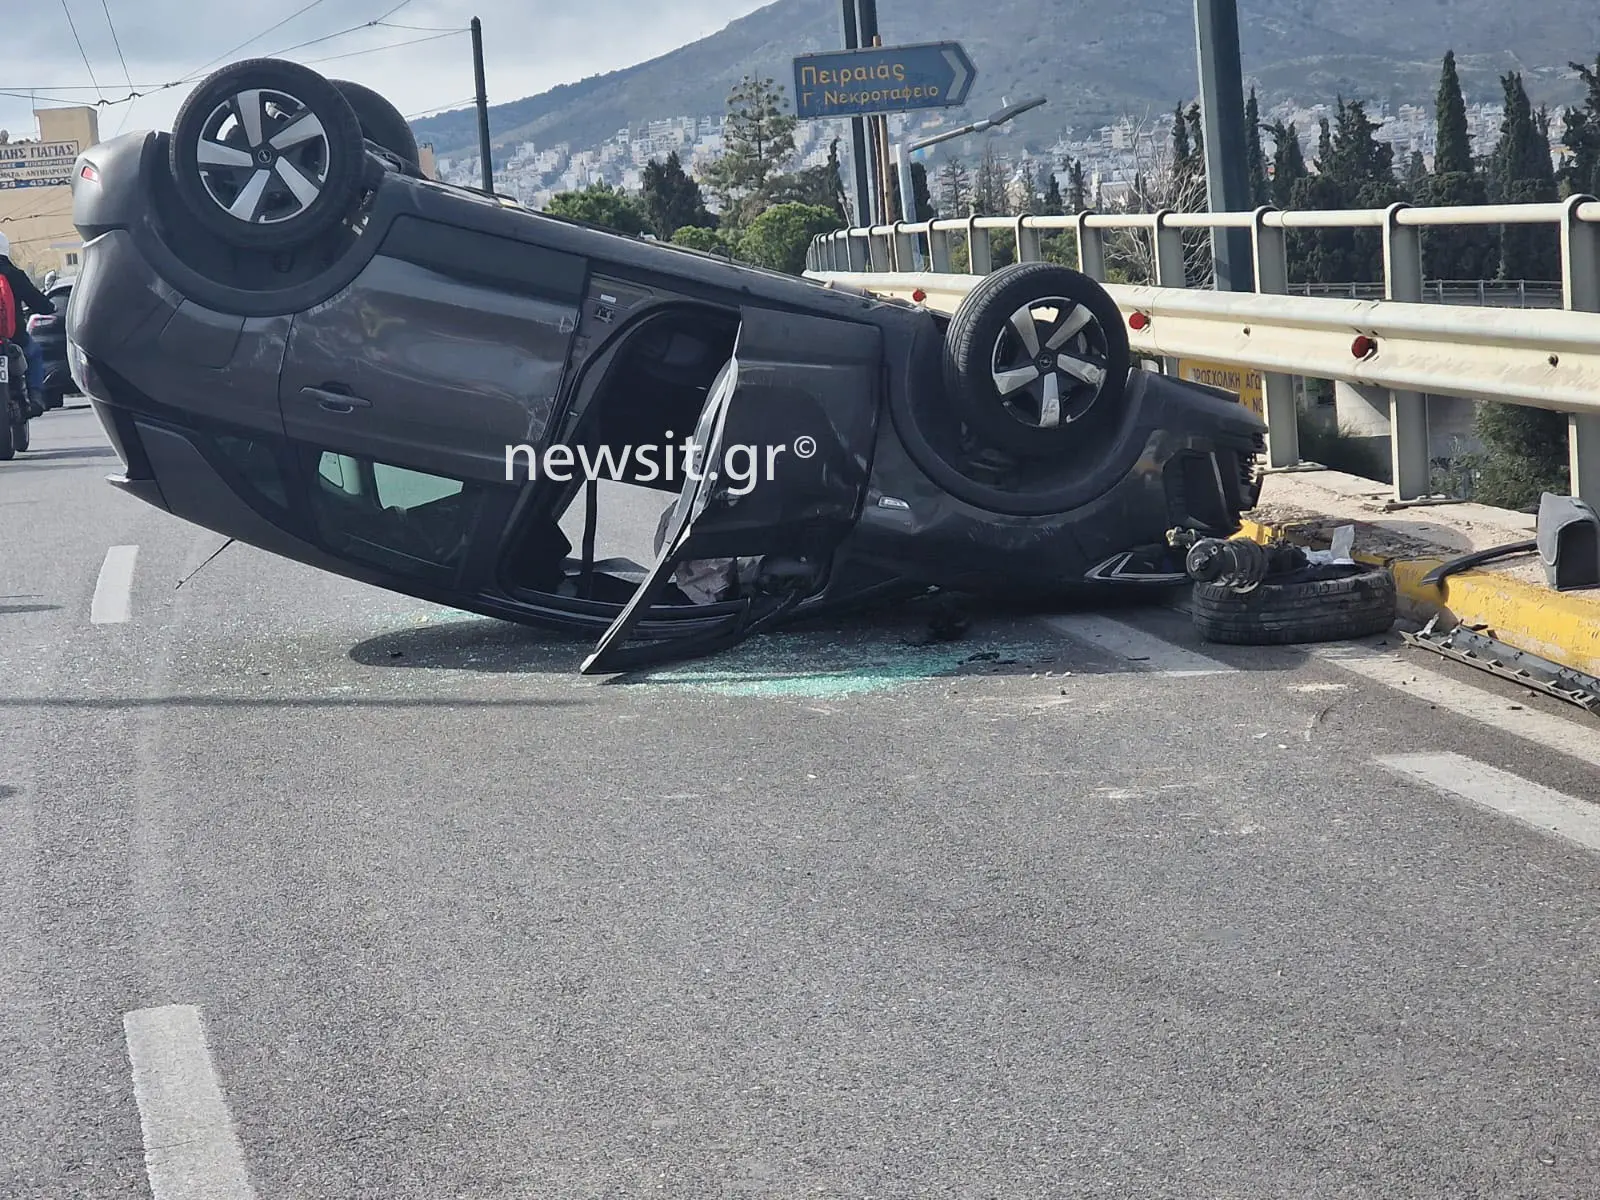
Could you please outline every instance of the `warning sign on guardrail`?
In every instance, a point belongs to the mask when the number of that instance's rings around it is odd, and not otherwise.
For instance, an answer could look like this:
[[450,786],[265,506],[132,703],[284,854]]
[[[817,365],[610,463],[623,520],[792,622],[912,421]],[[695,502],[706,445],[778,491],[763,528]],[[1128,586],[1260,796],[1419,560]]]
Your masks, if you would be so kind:
[[1255,370],[1212,361],[1186,358],[1178,360],[1180,379],[1221,388],[1236,394],[1243,405],[1264,419],[1264,391],[1261,373]]

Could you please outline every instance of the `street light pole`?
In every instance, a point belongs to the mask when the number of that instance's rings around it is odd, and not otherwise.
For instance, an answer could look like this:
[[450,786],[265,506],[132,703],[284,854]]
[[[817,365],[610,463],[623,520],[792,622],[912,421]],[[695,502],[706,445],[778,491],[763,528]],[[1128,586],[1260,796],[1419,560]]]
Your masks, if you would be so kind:
[[[1195,0],[1202,122],[1209,209],[1214,213],[1253,210],[1246,161],[1247,136],[1244,127],[1244,104],[1237,0]],[[1212,234],[1215,289],[1221,291],[1254,291],[1253,257],[1249,229],[1215,229]]]
[[474,16],[470,22],[476,93],[475,98],[477,113],[482,185],[482,190],[488,195],[494,195],[492,157],[491,153],[481,26],[480,18]]
[[[976,122],[906,144],[901,142],[895,145],[895,156],[900,182],[900,214],[903,221],[910,223],[917,221],[916,215],[911,157],[914,153],[945,141],[988,130],[1008,122],[1023,113],[1046,103],[1047,97],[1035,97],[999,110]],[[922,269],[920,247],[915,254],[915,269]]]

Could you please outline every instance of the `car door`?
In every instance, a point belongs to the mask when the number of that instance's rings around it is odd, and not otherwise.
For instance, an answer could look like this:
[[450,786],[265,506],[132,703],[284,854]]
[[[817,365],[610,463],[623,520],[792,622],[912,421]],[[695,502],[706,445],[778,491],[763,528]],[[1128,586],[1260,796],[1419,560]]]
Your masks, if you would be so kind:
[[408,579],[448,588],[459,581],[484,515],[506,507],[516,486],[507,479],[511,448],[541,445],[556,405],[586,285],[587,260],[515,239],[403,215],[394,222],[377,255],[349,288],[292,321],[280,382],[279,398],[285,434],[295,444],[315,536],[329,551]]
[[394,222],[377,255],[349,288],[293,320],[280,385],[280,402],[286,435],[302,444],[466,481],[505,482],[508,446],[539,443],[553,413],[585,290],[587,267],[585,259],[510,238],[403,215]]
[[[854,526],[865,497],[881,402],[882,338],[876,326],[748,307],[743,310],[733,356],[711,388],[691,445],[699,449],[665,528],[660,552],[649,574],[580,668],[584,674],[616,673],[729,647],[793,609],[824,582],[828,559]],[[645,643],[633,638],[680,565],[705,559],[760,557],[770,564],[782,564],[769,591],[744,598],[738,610],[711,628],[688,622],[692,631]]]

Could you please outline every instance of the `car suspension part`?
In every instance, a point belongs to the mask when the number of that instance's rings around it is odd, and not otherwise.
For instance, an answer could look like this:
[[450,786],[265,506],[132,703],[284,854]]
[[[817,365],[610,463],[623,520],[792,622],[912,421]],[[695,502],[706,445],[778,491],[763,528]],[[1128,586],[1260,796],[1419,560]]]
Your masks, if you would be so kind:
[[1195,537],[1192,531],[1173,530],[1167,538],[1175,548],[1186,548],[1185,569],[1189,577],[1198,582],[1218,584],[1240,593],[1251,592],[1271,576],[1288,574],[1304,568],[1308,560],[1302,548],[1286,544],[1261,545],[1247,538],[1224,539]]

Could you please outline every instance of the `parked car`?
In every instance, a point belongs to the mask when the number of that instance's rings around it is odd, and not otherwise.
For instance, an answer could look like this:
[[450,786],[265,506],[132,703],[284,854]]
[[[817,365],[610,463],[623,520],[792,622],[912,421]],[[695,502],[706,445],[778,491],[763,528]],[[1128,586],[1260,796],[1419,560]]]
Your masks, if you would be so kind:
[[27,328],[44,359],[43,404],[46,410],[62,407],[64,395],[77,394],[78,388],[72,377],[68,362],[66,324],[66,315],[75,278],[59,278],[43,289],[54,308],[54,314],[37,314],[29,318]]
[[[75,167],[74,218],[86,245],[67,320],[73,371],[123,459],[116,485],[186,520],[298,561],[412,596],[508,620],[587,630],[600,638],[583,671],[611,673],[713,650],[783,623],[868,601],[942,588],[1017,596],[1121,585],[1177,585],[1187,578],[1165,535],[1178,526],[1227,537],[1257,498],[1264,425],[1227,393],[1133,367],[1123,316],[1100,285],[1064,267],[1028,262],[989,275],[951,316],[533,212],[500,198],[422,178],[406,124],[382,98],[281,60],[250,60],[219,69],[190,93],[169,132],[130,133],[86,150]],[[597,489],[523,459],[508,471],[509,447],[592,456],[675,445],[692,430],[706,471],[631,458],[605,476],[661,490],[666,504],[654,563],[594,562],[591,537],[577,551],[559,526],[568,507],[583,501],[593,534]],[[754,447],[763,477],[746,487],[731,452]]]

